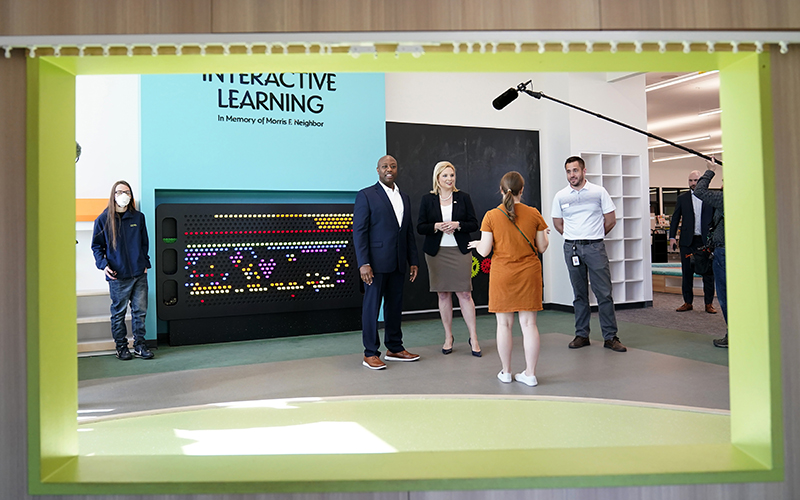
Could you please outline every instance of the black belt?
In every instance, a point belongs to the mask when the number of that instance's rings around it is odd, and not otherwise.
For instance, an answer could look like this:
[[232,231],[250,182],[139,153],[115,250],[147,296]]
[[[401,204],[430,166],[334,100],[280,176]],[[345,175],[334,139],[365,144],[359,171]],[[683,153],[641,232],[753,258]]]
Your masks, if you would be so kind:
[[563,240],[566,242],[571,244],[586,245],[603,242],[605,240],[601,239],[595,239],[591,240]]

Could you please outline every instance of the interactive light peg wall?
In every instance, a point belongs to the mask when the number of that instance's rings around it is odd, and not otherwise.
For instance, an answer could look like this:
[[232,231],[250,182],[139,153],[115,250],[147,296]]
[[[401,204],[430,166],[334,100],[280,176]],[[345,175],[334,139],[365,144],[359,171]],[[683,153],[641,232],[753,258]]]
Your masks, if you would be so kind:
[[156,218],[158,222],[156,249],[158,265],[156,298],[159,318],[167,320],[342,308],[359,306],[361,297],[352,238],[352,205],[310,205],[170,204],[158,205]]
[[409,54],[417,58],[428,52],[451,51],[455,53],[544,52],[597,51],[669,52],[762,51],[769,45],[776,45],[784,55],[791,45],[800,44],[800,31],[502,31],[464,31],[458,32],[302,33],[254,34],[128,35],[32,36],[0,37],[0,45],[7,59],[14,50],[25,50],[30,57],[45,56],[93,56],[176,55],[239,54],[256,55],[312,53],[324,54],[347,53],[354,57],[389,52],[396,55]]

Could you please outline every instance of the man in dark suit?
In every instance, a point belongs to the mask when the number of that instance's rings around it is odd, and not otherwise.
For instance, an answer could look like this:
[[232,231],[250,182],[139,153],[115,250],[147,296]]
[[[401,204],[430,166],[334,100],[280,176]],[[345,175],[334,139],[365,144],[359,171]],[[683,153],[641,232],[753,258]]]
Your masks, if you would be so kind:
[[[678,196],[675,210],[671,219],[670,231],[669,235],[671,248],[675,250],[677,246],[676,235],[679,224],[681,229],[680,240],[680,253],[682,268],[682,291],[684,302],[676,311],[681,312],[693,310],[693,285],[694,271],[691,261],[691,256],[695,249],[700,248],[707,239],[712,218],[713,208],[695,196],[694,191],[701,174],[697,170],[690,172],[689,179],[690,192],[684,193]],[[707,313],[715,314],[716,312],[712,304],[714,296],[714,281],[713,272],[702,276],[704,293],[705,309]]]
[[401,192],[395,182],[398,172],[397,161],[388,155],[379,159],[377,170],[379,182],[358,192],[354,205],[353,236],[359,270],[365,289],[362,310],[362,334],[364,349],[363,365],[371,369],[379,370],[387,367],[380,357],[380,342],[377,325],[381,300],[384,300],[384,344],[387,350],[384,359],[392,361],[417,361],[420,355],[410,353],[403,347],[401,325],[402,301],[406,265],[410,265],[410,278],[412,282],[416,279],[419,263],[415,239],[412,229],[410,200],[407,194]]

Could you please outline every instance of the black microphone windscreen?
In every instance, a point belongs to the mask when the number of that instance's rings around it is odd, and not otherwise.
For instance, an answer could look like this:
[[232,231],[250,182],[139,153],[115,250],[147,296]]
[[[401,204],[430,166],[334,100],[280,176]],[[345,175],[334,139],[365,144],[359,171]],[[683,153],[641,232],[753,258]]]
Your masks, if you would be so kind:
[[492,106],[497,110],[501,110],[518,97],[518,92],[515,88],[510,88],[492,101]]

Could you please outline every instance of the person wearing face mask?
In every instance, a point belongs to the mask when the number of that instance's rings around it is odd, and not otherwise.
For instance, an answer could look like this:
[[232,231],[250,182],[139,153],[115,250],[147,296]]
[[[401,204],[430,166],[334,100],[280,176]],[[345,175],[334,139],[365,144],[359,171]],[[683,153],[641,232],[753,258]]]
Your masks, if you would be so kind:
[[[146,359],[154,358],[153,353],[148,350],[145,339],[145,321],[148,295],[147,270],[151,265],[148,254],[149,244],[144,215],[136,209],[133,195],[130,185],[125,181],[118,181],[113,185],[108,206],[95,220],[91,247],[94,255],[97,268],[103,271],[109,286],[111,301],[111,325],[112,335],[116,345],[116,357],[121,360],[129,360],[134,356]],[[132,325],[134,340],[134,351],[132,355],[128,347],[125,319],[128,303],[131,305]]]

